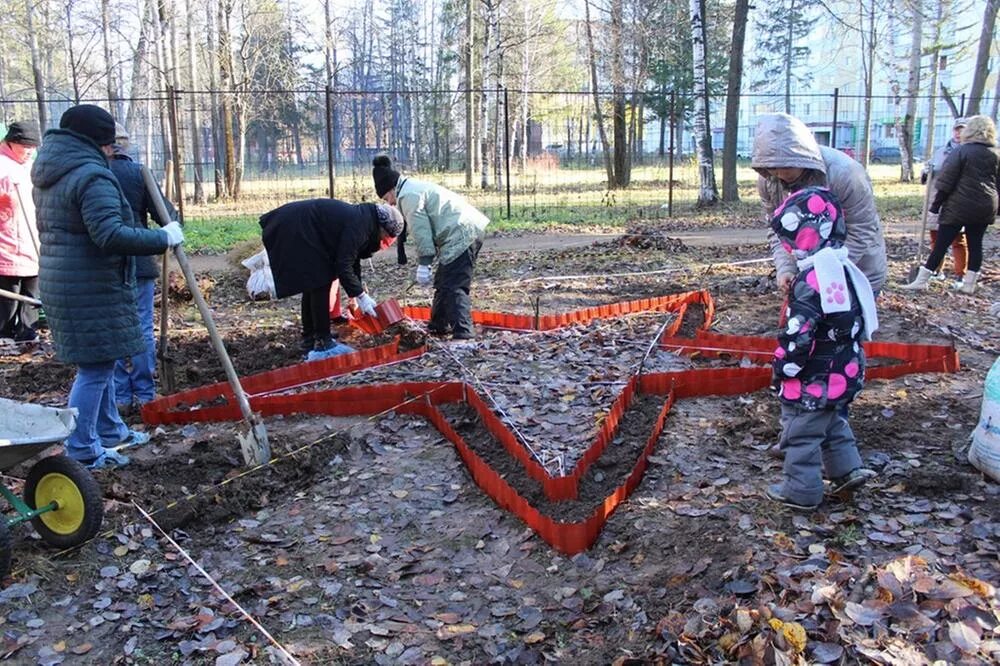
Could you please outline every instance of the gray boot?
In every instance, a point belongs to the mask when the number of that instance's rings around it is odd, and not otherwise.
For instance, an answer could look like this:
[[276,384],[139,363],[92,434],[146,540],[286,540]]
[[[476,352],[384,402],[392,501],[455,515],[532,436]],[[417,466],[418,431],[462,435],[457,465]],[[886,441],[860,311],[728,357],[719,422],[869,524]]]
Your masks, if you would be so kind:
[[959,290],[962,293],[971,295],[974,294],[980,273],[981,272],[975,271],[967,270],[964,276],[962,284]]
[[900,288],[904,290],[927,290],[929,287],[929,281],[934,272],[922,266],[921,267],[915,280],[909,284],[903,285]]

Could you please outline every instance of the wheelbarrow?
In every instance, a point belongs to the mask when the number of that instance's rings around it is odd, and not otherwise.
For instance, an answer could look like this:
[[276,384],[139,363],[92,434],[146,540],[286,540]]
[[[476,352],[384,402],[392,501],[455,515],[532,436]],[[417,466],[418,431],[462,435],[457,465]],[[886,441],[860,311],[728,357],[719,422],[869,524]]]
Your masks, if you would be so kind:
[[[10,569],[12,545],[11,528],[29,520],[45,542],[57,548],[67,548],[79,545],[94,537],[100,529],[103,519],[103,500],[99,486],[87,468],[78,462],[60,454],[42,458],[32,465],[25,480],[22,499],[9,490],[5,484],[0,484],[0,492],[14,510],[14,516],[0,516],[0,579],[6,576]],[[75,427],[76,410],[47,407],[0,398],[0,471],[5,471],[33,457],[55,444],[62,443]]]

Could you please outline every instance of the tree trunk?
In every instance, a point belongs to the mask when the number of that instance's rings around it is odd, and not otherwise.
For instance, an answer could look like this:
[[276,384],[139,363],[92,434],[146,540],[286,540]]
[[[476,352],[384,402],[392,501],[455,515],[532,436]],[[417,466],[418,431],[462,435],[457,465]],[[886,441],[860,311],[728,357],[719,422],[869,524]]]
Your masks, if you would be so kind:
[[[607,185],[609,189],[614,188],[615,176],[611,158],[611,152],[606,133],[600,99],[597,71],[596,56],[593,38],[593,31],[590,13],[590,0],[584,0],[585,12],[585,24],[588,47],[589,62],[591,79],[591,88],[593,93],[595,109],[595,117],[602,146],[607,179]],[[589,151],[589,131],[588,133],[588,153]]]
[[966,115],[970,116],[979,114],[986,81],[989,74],[989,65],[992,42],[998,11],[1000,7],[1000,0],[987,0],[983,20],[973,78],[970,89]]
[[[75,104],[79,104],[81,99],[77,69],[76,56],[73,45],[72,12],[72,2],[67,2],[65,8],[65,13],[67,30],[66,39],[66,45],[69,75],[73,90],[73,100]],[[140,42],[137,48],[137,56],[136,61],[139,61],[138,53],[143,45],[143,40],[145,33],[145,21],[141,19],[142,29],[140,32]],[[6,64],[0,64],[0,68],[6,71]],[[0,92],[0,97],[6,97],[6,93]],[[140,17],[144,16],[144,12],[140,12]]]
[[869,164],[871,124],[875,53],[875,0],[868,0],[867,8],[863,2],[860,6],[861,11],[860,22],[862,29],[862,57],[864,69],[864,83],[863,120],[860,161],[866,168]]
[[473,13],[473,0],[466,0],[465,7],[465,37],[464,60],[464,75],[466,88],[465,97],[466,116],[465,121],[466,146],[465,165],[465,184],[467,188],[471,188],[473,184],[473,173],[475,166],[475,153],[476,139],[474,129],[474,117],[475,109],[473,87],[474,32]]
[[491,2],[483,2],[487,14],[483,22],[482,54],[480,66],[480,74],[481,90],[479,98],[478,122],[480,169],[480,186],[484,191],[489,185],[489,154],[488,137],[490,132],[488,103],[489,75],[491,60],[492,17],[493,8]]
[[932,59],[930,69],[931,78],[928,86],[929,96],[927,118],[927,132],[924,156],[928,161],[933,154],[935,138],[936,110],[938,91],[938,81],[940,65],[940,44],[945,5],[948,0],[940,0],[937,5],[934,27]]
[[[794,43],[793,21],[788,20],[786,25],[787,29],[785,47],[784,77],[785,81],[784,89],[785,93],[784,98],[784,110],[786,114],[792,114],[791,93],[792,70],[794,65],[792,54]],[[794,13],[796,4],[795,0],[792,0],[789,9],[789,13]]]
[[920,72],[922,48],[923,14],[923,9],[919,0],[912,0],[910,8],[912,19],[910,54],[906,105],[900,138],[900,144],[902,157],[901,164],[901,181],[906,182],[913,182],[914,139],[917,99],[920,89]]
[[234,66],[231,42],[230,17],[232,9],[231,0],[220,0],[218,28],[219,32],[218,49],[221,95],[222,148],[224,154],[226,193],[233,199],[238,199],[238,186],[237,159],[234,130],[234,105],[233,74]]
[[612,83],[613,95],[612,111],[613,135],[613,178],[610,189],[626,188],[630,180],[629,144],[627,136],[624,61],[622,32],[623,28],[623,0],[611,0],[610,11]]
[[206,199],[204,189],[204,176],[202,166],[201,135],[201,125],[198,105],[197,92],[199,88],[198,71],[196,53],[196,43],[194,39],[194,18],[192,10],[192,0],[185,0],[186,20],[187,27],[186,34],[188,57],[188,77],[191,88],[189,116],[190,122],[192,159],[194,168],[194,184],[193,201],[197,204],[205,203]]
[[210,0],[206,5],[207,43],[209,83],[211,89],[210,98],[211,132],[214,170],[215,200],[228,198],[228,192],[226,188],[225,167],[222,158],[222,143],[220,139],[221,121],[221,106],[218,93],[219,85],[219,78],[217,30],[218,13]]
[[110,4],[109,0],[101,0],[100,4],[101,10],[101,18],[102,36],[106,84],[106,89],[108,101],[108,108],[113,109],[115,97],[115,89],[113,71],[113,61],[111,48],[110,27]]
[[47,106],[45,92],[45,83],[41,67],[36,31],[34,25],[34,0],[25,0],[28,37],[28,41],[38,115],[38,119],[40,131],[44,132],[47,126]]
[[700,184],[697,202],[698,208],[717,204],[718,196],[714,173],[714,160],[711,136],[706,60],[706,30],[704,22],[704,0],[690,0],[690,7],[692,27],[694,100],[694,129],[697,142]]
[[737,174],[737,152],[738,142],[740,94],[742,85],[745,32],[749,9],[749,0],[736,0],[733,27],[732,43],[730,52],[724,135],[722,201],[733,202],[739,201]]

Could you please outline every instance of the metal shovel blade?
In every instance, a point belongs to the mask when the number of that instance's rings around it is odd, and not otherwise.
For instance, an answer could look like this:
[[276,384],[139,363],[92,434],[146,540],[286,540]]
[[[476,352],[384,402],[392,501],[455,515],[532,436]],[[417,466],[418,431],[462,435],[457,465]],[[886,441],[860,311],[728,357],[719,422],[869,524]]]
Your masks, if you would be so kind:
[[271,455],[266,428],[263,423],[255,423],[246,434],[236,433],[238,438],[245,463],[249,466],[258,466],[266,463],[270,460]]

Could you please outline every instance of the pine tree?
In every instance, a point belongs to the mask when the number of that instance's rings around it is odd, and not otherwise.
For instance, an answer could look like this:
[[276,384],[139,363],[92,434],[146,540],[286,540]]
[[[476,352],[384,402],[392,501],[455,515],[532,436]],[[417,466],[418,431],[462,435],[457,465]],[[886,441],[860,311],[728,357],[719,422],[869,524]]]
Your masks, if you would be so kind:
[[812,79],[811,73],[798,68],[809,59],[811,49],[806,40],[818,19],[817,9],[821,4],[819,0],[775,0],[766,4],[754,22],[757,38],[754,57],[750,62],[754,72],[751,91],[784,94],[785,113],[792,113],[791,92],[793,84],[807,90]]

